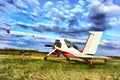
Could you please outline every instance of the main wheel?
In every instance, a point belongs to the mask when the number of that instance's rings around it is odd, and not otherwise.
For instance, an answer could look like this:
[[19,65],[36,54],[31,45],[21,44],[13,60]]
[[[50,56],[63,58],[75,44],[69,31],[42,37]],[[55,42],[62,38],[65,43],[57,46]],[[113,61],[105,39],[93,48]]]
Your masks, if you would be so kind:
[[107,63],[109,61],[105,59],[104,62]]
[[70,58],[66,57],[66,60],[69,61],[70,61]]
[[45,61],[47,61],[47,57],[45,55],[44,60]]

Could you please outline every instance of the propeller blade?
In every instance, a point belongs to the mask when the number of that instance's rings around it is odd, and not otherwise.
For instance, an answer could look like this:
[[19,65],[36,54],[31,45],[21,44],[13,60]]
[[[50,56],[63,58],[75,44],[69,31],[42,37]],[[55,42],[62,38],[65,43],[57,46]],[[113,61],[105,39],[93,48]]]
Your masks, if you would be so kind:
[[53,45],[47,45],[46,43],[45,47],[53,47]]

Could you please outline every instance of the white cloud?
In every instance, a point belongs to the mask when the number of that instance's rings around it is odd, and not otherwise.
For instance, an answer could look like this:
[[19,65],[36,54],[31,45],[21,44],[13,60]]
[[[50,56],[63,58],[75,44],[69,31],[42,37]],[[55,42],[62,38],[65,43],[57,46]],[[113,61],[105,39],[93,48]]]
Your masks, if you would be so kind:
[[100,0],[86,0],[86,2],[93,3],[98,1]]
[[41,7],[35,7],[32,13],[31,12],[32,15],[37,17],[42,13],[42,9],[39,8]]
[[71,12],[79,14],[83,12],[83,10],[81,6],[80,5],[76,5],[75,8],[71,9]]
[[[56,7],[58,8],[64,6],[65,3],[62,1],[57,1],[56,5],[57,3]],[[65,1],[66,1],[67,0],[65,0]]]
[[39,4],[41,3],[37,0],[25,0],[33,7],[41,5]]
[[24,15],[28,15],[28,12],[25,10],[16,9],[16,12],[20,13]]
[[81,18],[81,20],[85,20],[84,21],[88,19],[89,12],[84,12]]
[[75,14],[71,13],[69,14],[69,18],[75,17]]
[[120,6],[118,6],[112,3],[112,2],[111,0],[111,4],[107,5],[100,3],[102,2],[96,1],[92,3],[92,5],[91,3],[89,7],[91,11],[90,13],[91,15],[98,14],[103,14],[101,13],[105,14],[103,13],[108,14],[119,14],[120,12]]
[[[94,13],[105,13],[116,14],[120,13],[120,6],[114,5],[106,5],[108,6],[102,4],[98,5],[95,5],[97,6],[93,5],[95,11],[96,8],[96,12]],[[93,9],[93,8],[92,7],[92,9]]]
[[54,3],[50,1],[48,1],[44,4],[43,8],[46,12],[47,11],[49,10],[49,12],[52,7],[53,7]]
[[63,17],[64,19],[64,13],[58,9],[57,8],[53,8],[52,11],[52,15],[58,17]]
[[116,21],[118,22],[110,22],[110,26],[111,25],[114,27],[119,27],[120,25],[120,21]]
[[113,17],[109,19],[111,23],[112,22],[117,22],[118,21],[117,17]]
[[78,3],[82,6],[86,5],[85,4],[85,1],[83,0],[79,0]]
[[113,4],[113,0],[107,0],[105,1],[107,5],[109,5]]
[[107,7],[109,7],[109,12],[115,14],[120,14],[120,6],[115,5],[111,5]]
[[67,18],[65,17],[67,16],[63,14],[65,13],[57,8],[52,8],[50,11],[46,12],[46,14],[44,16],[51,19],[56,18],[60,19],[59,20]]
[[65,9],[70,9],[71,7],[71,5],[67,4],[65,5],[64,6]]
[[62,7],[64,7],[65,9],[69,9],[73,6],[71,4],[68,0],[64,0],[63,5],[62,3]]
[[18,0],[15,2],[15,5],[20,9],[27,9],[28,8],[27,5],[26,5],[22,2],[24,1]]
[[89,5],[90,12],[92,16],[93,15],[101,12],[102,14],[101,9],[102,9],[101,6],[102,6],[100,2],[96,1],[92,3]]

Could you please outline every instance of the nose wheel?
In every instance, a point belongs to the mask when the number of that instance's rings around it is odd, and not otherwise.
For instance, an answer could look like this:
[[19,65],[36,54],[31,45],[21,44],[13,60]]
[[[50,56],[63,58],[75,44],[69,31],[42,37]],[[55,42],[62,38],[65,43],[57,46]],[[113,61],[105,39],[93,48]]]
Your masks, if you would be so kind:
[[44,59],[44,61],[47,61],[47,56],[45,56]]
[[104,62],[107,63],[109,61],[105,59]]
[[66,56],[66,60],[69,61],[70,61],[70,58]]

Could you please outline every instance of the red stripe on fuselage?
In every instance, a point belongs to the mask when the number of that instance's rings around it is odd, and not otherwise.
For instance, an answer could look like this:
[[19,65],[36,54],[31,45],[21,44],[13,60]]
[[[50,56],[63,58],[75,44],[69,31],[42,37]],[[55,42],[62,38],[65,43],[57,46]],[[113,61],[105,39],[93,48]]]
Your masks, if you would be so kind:
[[74,57],[74,55],[70,53],[66,52],[62,53],[65,55],[63,56]]
[[62,53],[64,56],[72,57],[76,57],[71,53],[59,50],[56,50],[56,54]]
[[80,53],[83,53],[83,50],[79,50]]

